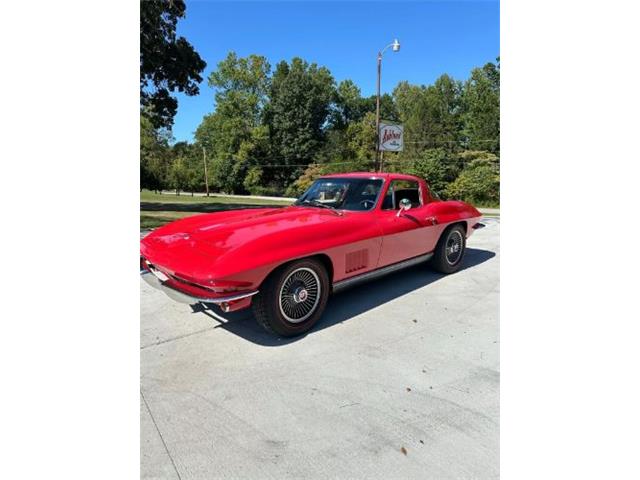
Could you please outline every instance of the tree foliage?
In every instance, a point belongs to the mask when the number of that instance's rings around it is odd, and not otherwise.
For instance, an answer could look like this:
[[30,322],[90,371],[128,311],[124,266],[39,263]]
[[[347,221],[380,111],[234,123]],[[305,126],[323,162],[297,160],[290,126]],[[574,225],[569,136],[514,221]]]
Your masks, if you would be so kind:
[[244,177],[251,162],[257,162],[268,155],[267,130],[261,123],[262,114],[270,82],[269,78],[270,66],[265,57],[254,55],[240,59],[234,52],[230,52],[226,58],[218,64],[217,69],[209,75],[209,85],[215,89],[216,111],[205,117],[195,133],[196,143],[205,148],[212,161],[212,185],[227,192],[237,192],[243,189]]
[[463,116],[464,128],[463,134],[466,138],[466,146],[473,150],[485,150],[495,153],[499,153],[500,115],[500,81],[499,58],[498,64],[488,63],[483,67],[472,70],[470,79],[465,82],[462,97],[464,112]]
[[367,112],[359,121],[351,123],[347,128],[346,135],[346,143],[349,150],[349,158],[356,160],[367,169],[371,169],[375,154],[376,137],[375,130],[375,114],[371,112]]
[[[375,164],[375,128],[376,96],[363,96],[358,86],[349,79],[336,83],[328,69],[298,58],[279,62],[273,70],[265,57],[257,55],[240,57],[231,51],[209,76],[208,84],[214,90],[215,108],[203,118],[195,133],[195,143],[169,146],[170,140],[166,130],[155,128],[150,116],[141,121],[141,182],[149,188],[169,187],[180,190],[204,189],[202,154],[206,151],[210,188],[221,192],[293,196],[303,192],[319,175],[352,171],[371,171]],[[416,174],[426,179],[434,193],[442,198],[459,198],[482,204],[498,204],[499,197],[499,64],[489,63],[472,71],[468,79],[459,81],[444,73],[429,85],[418,85],[403,81],[389,94],[381,95],[381,119],[404,124],[404,152],[384,152],[385,170]]]
[[169,143],[170,139],[170,134],[165,130],[159,130],[154,127],[150,119],[145,115],[140,115],[140,182],[141,188],[145,188],[153,190],[159,190],[166,186],[169,166],[171,157]]
[[140,96],[141,106],[145,108],[150,121],[156,128],[171,127],[177,108],[177,100],[171,94],[177,90],[191,96],[199,94],[199,84],[202,80],[200,74],[207,65],[188,41],[183,37],[176,35],[177,21],[185,16],[186,7],[184,0],[146,0],[140,2]]
[[310,64],[299,58],[293,58],[290,64],[283,61],[277,65],[271,83],[269,101],[265,111],[265,118],[270,134],[270,140],[273,157],[284,167],[274,172],[275,179],[286,182],[295,180],[305,168],[295,165],[307,165],[313,161],[315,155],[320,149],[325,137],[325,125],[328,119],[335,96],[335,82],[328,69],[318,66],[314,63]]
[[399,113],[400,120],[404,125],[407,142],[404,156],[415,156],[425,149],[442,148],[452,151],[458,146],[460,131],[461,101],[460,97],[461,85],[446,74],[438,78],[432,86],[420,86],[412,85],[407,82],[401,82],[394,91],[394,95]]
[[458,157],[445,148],[436,148],[423,151],[419,157],[408,170],[411,173],[425,179],[428,183],[431,191],[439,197],[444,197],[446,194],[446,186],[455,179],[462,168]]

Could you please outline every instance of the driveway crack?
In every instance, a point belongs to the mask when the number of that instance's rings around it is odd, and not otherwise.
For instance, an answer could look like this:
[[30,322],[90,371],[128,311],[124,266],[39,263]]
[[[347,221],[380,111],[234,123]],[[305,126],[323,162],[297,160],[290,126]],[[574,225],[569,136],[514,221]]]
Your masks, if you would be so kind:
[[179,480],[181,480],[181,477],[177,468],[174,460],[169,450],[160,430],[152,413],[147,402],[142,390],[140,392],[143,401],[155,428],[161,440],[165,450],[170,460],[176,474]]

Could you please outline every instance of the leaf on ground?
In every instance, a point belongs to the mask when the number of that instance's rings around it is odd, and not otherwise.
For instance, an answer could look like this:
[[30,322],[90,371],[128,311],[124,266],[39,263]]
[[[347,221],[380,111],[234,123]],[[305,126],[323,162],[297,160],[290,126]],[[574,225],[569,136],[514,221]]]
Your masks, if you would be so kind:
[[407,455],[407,451],[405,447],[401,447],[400,451],[406,456]]

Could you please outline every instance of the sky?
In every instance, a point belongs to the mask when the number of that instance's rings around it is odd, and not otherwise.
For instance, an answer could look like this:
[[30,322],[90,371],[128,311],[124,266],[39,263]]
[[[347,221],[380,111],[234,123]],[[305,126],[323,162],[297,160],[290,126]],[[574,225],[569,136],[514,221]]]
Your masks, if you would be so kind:
[[395,2],[391,0],[374,2],[300,1],[219,2],[202,0],[187,2],[186,17],[178,22],[178,34],[185,37],[207,63],[198,96],[193,97],[177,94],[179,104],[172,131],[176,141],[192,141],[194,132],[204,116],[214,110],[214,90],[207,85],[207,77],[231,50],[242,56],[257,54],[265,56],[273,68],[281,60],[289,61],[296,56],[328,68],[337,82],[350,78],[358,85],[364,97],[376,94],[376,53],[397,38],[401,44],[400,52],[386,51],[383,58],[381,92],[390,94],[399,81],[406,80],[413,84],[430,84],[441,74],[446,73],[459,80],[466,80],[472,68],[494,61],[499,55],[499,1],[485,1]]

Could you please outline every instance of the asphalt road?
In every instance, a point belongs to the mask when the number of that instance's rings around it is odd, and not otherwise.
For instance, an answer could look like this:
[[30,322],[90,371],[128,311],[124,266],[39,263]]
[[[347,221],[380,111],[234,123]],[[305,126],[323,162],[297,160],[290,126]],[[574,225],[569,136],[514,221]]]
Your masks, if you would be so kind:
[[277,338],[262,332],[249,313],[223,314],[209,311],[192,312],[191,307],[173,302],[141,281],[141,474],[142,478],[193,479],[230,478],[267,479],[306,478],[418,479],[471,478],[498,478],[499,465],[499,220],[487,219],[487,226],[470,237],[464,270],[449,276],[438,275],[424,266],[414,267],[334,296],[318,326],[305,336],[294,339]]

